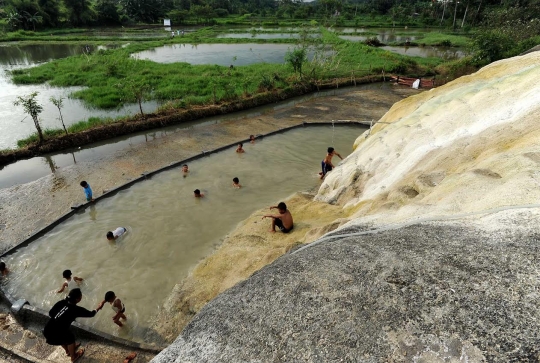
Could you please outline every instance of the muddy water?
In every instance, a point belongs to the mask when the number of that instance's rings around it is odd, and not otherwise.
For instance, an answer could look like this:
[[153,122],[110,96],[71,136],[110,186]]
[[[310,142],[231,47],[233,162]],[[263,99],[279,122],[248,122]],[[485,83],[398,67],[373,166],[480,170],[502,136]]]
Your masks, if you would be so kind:
[[[353,87],[344,87],[342,88],[322,91],[296,97],[273,104],[256,107],[248,110],[199,119],[195,121],[185,122],[178,125],[132,134],[128,136],[123,136],[83,146],[79,148],[50,154],[46,156],[19,161],[0,168],[0,189],[9,187],[14,185],[27,183],[38,179],[49,174],[53,174],[59,169],[83,162],[94,162],[107,157],[118,151],[122,150],[157,139],[163,138],[182,130],[191,129],[233,120],[241,122],[247,118],[256,117],[266,113],[281,110],[312,99],[330,96],[338,96],[352,91]],[[393,86],[387,83],[359,85],[354,90],[374,90],[386,92]],[[326,121],[332,121],[329,119],[322,118]]]
[[[191,163],[189,174],[184,178],[180,169],[166,172],[103,201],[70,219],[30,246],[21,249],[6,260],[12,271],[4,287],[17,298],[25,298],[33,305],[48,310],[61,296],[54,291],[62,284],[61,272],[65,269],[71,269],[75,275],[85,278],[82,288],[85,297],[83,306],[93,307],[107,290],[113,290],[125,302],[128,325],[121,330],[111,323],[112,310],[108,307],[94,319],[81,319],[81,322],[128,339],[142,340],[149,335],[148,327],[174,285],[182,280],[199,261],[210,253],[225,235],[254,211],[282,199],[296,191],[314,188],[320,184],[317,173],[328,146],[333,145],[345,156],[349,153],[353,141],[364,129],[351,126],[321,126],[298,129],[245,145],[246,153],[236,154],[234,148]],[[104,233],[119,226],[125,226],[129,232],[114,243],[107,242]],[[234,176],[241,178],[242,189],[233,189],[231,183]],[[202,199],[194,199],[193,192],[198,187],[206,196]],[[269,228],[269,220],[260,220],[260,229]]]
[[[266,39],[283,39],[296,38],[294,39],[300,38],[300,33],[226,33],[224,34],[219,34],[216,38],[237,38]],[[308,34],[309,37],[313,38],[320,37],[320,34]]]
[[384,34],[378,34],[374,36],[364,35],[340,35],[339,37],[342,39],[352,41],[364,41],[371,38],[376,37],[380,41],[384,43],[397,42],[415,41],[419,37],[415,36],[401,35],[388,34],[382,33]]
[[235,65],[239,66],[257,63],[284,63],[284,59],[286,52],[295,46],[290,44],[201,44],[197,45],[187,44],[168,45],[145,51],[133,54],[138,58],[150,60],[161,63],[166,63],[185,62],[193,64],[215,64],[224,66]]
[[462,58],[467,54],[463,49],[454,47],[435,47],[431,46],[421,47],[411,47],[389,46],[385,46],[380,48],[393,52],[404,55],[420,57],[435,57],[445,59],[457,59]]

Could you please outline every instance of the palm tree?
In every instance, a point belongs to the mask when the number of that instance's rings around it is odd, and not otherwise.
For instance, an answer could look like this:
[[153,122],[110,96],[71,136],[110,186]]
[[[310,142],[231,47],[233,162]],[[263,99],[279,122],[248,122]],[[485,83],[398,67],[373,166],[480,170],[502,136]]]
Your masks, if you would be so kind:
[[35,32],[36,28],[36,23],[41,23],[43,19],[42,16],[38,15],[39,13],[37,12],[34,14],[33,15],[25,11],[24,11],[23,15],[24,15],[25,20],[33,25],[33,29]]

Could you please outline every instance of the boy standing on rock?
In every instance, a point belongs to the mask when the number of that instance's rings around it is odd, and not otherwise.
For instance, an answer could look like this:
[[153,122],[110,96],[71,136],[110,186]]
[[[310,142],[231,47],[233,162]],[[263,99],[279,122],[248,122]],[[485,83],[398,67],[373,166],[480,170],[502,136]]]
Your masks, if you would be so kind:
[[289,233],[293,228],[293,219],[291,213],[287,210],[287,206],[284,202],[280,202],[277,206],[271,206],[269,210],[277,208],[279,212],[279,215],[264,215],[261,219],[268,218],[272,218],[272,225],[269,231],[273,233],[275,232],[275,227],[277,226],[281,232],[285,233]]
[[336,155],[342,160],[343,160],[342,156],[338,153],[335,151],[333,147],[329,147],[327,150],[327,154],[326,156],[321,163],[322,170],[323,171],[319,173],[320,177],[320,180],[324,178],[326,174],[334,168],[334,166],[332,163],[332,159],[334,155]]

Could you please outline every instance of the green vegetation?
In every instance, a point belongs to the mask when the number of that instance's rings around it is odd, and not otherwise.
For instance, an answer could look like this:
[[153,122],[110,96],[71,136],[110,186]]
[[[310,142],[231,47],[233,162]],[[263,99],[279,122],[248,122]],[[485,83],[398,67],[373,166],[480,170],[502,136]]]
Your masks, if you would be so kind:
[[[14,82],[20,84],[34,84],[48,82],[53,86],[83,86],[88,87],[74,93],[73,97],[81,99],[90,105],[100,108],[114,108],[129,102],[139,102],[143,99],[154,99],[164,101],[181,100],[182,105],[201,105],[235,100],[268,90],[268,79],[272,79],[272,89],[282,89],[304,83],[315,84],[327,81],[331,79],[357,77],[384,72],[411,72],[415,74],[429,73],[433,75],[433,67],[442,61],[433,59],[413,59],[388,52],[359,43],[354,43],[340,39],[336,34],[322,29],[321,38],[308,39],[299,47],[314,54],[313,61],[292,62],[288,65],[261,63],[234,68],[212,65],[193,65],[185,63],[162,64],[144,60],[139,60],[131,56],[132,52],[152,48],[170,41],[139,42],[124,48],[97,52],[93,54],[76,56],[58,60],[32,68],[12,71]],[[205,29],[200,36],[196,34],[190,39],[199,39],[206,42],[214,32]]]
[[422,45],[437,46],[446,46],[463,47],[465,48],[471,46],[471,38],[468,36],[451,34],[439,32],[425,32],[414,42]]
[[[19,84],[37,84],[48,82],[53,86],[81,86],[85,88],[71,95],[96,108],[115,108],[127,103],[137,102],[143,119],[142,101],[151,99],[163,102],[161,112],[242,100],[269,92],[277,92],[294,88],[311,89],[325,83],[348,81],[367,75],[394,73],[416,76],[434,76],[447,80],[469,73],[490,62],[518,54],[540,42],[540,0],[349,0],[320,0],[307,3],[297,0],[149,0],[0,0],[0,41],[69,42],[84,44],[130,44],[125,47],[57,60],[32,68],[12,71],[13,81]],[[133,58],[133,53],[166,45],[216,43],[249,43],[291,43],[283,64],[262,63],[232,68],[213,65],[193,65],[184,63],[162,64]],[[339,27],[393,27],[395,35],[416,37],[410,45],[431,46],[450,46],[473,49],[472,56],[449,62],[438,59],[414,58],[402,56],[379,49],[376,29],[359,32],[355,29],[344,32]],[[186,33],[183,37],[150,39],[144,38],[162,23],[163,18],[170,18],[176,28],[186,25],[217,25]],[[93,118],[60,130],[44,130],[42,138],[55,137],[61,133],[74,132],[108,124],[119,120]],[[256,34],[294,32],[296,37],[277,39],[255,39]],[[345,41],[338,36],[348,34],[372,37],[364,43]],[[244,38],[217,38],[220,32],[250,34]],[[21,142],[20,146],[34,142],[40,138],[37,134]],[[95,27],[123,25],[122,29],[104,29]],[[55,100],[61,115],[62,100]],[[292,29],[272,29],[267,27],[288,27]],[[237,25],[245,26],[239,29],[229,27]],[[232,64],[235,55],[229,54]],[[404,45],[402,41],[392,45]]]
[[37,102],[36,99],[38,92],[34,92],[26,96],[18,96],[16,101],[14,103],[15,106],[23,106],[24,112],[31,116],[37,131],[39,142],[41,142],[45,139],[39,122],[39,115],[43,110],[42,105]]
[[[115,118],[107,118],[91,117],[86,121],[80,121],[66,128],[69,133],[75,133],[90,129],[101,126],[125,120],[125,117]],[[34,144],[39,141],[39,137],[36,132],[28,137],[17,141],[17,146],[20,148],[28,146]],[[43,132],[44,140],[51,139],[63,135],[65,132],[61,129],[45,129]],[[10,151],[8,148],[6,151]]]

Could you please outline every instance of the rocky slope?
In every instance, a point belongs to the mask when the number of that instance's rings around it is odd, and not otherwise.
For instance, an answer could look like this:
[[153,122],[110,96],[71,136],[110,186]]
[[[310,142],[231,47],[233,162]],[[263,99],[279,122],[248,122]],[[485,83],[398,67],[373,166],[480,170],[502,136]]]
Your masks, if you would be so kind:
[[155,362],[486,362],[538,361],[540,313],[536,306],[539,295],[538,266],[539,261],[540,177],[537,171],[540,160],[539,92],[540,52],[497,62],[445,86],[406,99],[396,104],[371,131],[358,137],[355,152],[328,176],[315,199],[344,209],[340,216],[351,220],[312,244],[296,249],[220,295],[201,310],[172,345],[155,358]]

